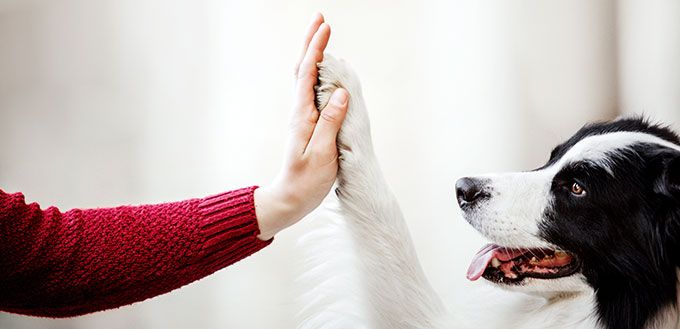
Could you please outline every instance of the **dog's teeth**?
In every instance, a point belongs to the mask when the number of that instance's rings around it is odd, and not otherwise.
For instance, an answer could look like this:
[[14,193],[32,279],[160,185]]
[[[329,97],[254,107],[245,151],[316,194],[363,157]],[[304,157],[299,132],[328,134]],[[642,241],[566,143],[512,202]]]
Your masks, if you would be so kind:
[[501,262],[496,258],[492,258],[491,263],[491,265],[495,268],[497,268],[501,266]]
[[535,256],[531,258],[530,262],[533,266],[533,264],[537,264],[538,262],[538,260]]
[[555,256],[559,258],[563,258],[567,256],[567,253],[563,251],[556,251],[555,254]]

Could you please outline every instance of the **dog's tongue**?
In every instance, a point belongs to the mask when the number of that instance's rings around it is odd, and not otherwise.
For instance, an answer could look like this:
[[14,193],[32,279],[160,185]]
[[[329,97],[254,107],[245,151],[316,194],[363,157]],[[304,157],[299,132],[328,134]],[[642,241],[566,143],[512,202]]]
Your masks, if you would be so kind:
[[506,248],[493,244],[488,244],[479,251],[477,253],[472,260],[467,272],[467,279],[474,281],[480,278],[483,274],[488,265],[494,257],[501,261],[508,261],[520,256],[527,252],[526,250]]

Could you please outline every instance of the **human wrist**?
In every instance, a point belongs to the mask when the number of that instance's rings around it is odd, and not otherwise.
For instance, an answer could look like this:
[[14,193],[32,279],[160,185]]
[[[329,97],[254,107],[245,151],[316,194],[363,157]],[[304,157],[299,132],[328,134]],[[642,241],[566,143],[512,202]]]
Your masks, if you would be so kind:
[[257,220],[260,232],[258,238],[265,241],[270,239],[280,231],[298,221],[303,215],[298,214],[300,209],[295,203],[295,199],[287,196],[288,195],[273,185],[269,185],[258,188],[254,192],[254,203]]

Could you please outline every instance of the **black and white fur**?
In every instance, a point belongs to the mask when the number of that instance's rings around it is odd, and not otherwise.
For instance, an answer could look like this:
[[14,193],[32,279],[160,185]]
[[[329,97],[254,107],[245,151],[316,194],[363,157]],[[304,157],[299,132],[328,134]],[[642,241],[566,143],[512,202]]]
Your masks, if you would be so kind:
[[[328,201],[326,208],[336,207],[323,216],[327,226],[311,232],[301,243],[312,253],[307,271],[300,279],[314,286],[303,298],[306,304],[301,313],[304,319],[300,328],[598,328],[606,329],[680,328],[677,269],[680,261],[680,140],[669,129],[635,118],[585,126],[566,142],[556,147],[545,165],[533,171],[472,177],[478,186],[481,197],[461,207],[466,220],[487,238],[500,245],[515,248],[544,248],[568,251],[578,259],[580,269],[572,275],[554,279],[526,278],[515,284],[496,283],[503,288],[524,293],[534,299],[520,306],[507,304],[508,313],[499,313],[498,306],[483,320],[471,323],[465,319],[470,316],[454,309],[447,312],[422,272],[399,206],[383,177],[372,148],[368,118],[358,79],[344,62],[326,56],[320,67],[317,94],[318,106],[322,110],[331,94],[338,87],[346,88],[351,96],[347,117],[338,137],[340,164],[335,200]],[[576,181],[586,192],[581,195],[572,194],[569,188]]]

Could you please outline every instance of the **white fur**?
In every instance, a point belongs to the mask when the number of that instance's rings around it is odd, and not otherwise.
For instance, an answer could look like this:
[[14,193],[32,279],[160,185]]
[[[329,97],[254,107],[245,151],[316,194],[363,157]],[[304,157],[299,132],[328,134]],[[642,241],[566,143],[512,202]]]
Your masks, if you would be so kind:
[[298,315],[304,322],[300,324],[299,328],[336,329],[351,328],[364,329],[373,328],[370,325],[372,316],[366,312],[365,300],[367,299],[360,284],[359,273],[360,266],[354,245],[342,217],[337,215],[338,207],[337,198],[330,196],[324,203],[324,208],[314,214],[323,221],[323,225],[314,229],[299,240],[298,245],[306,249],[309,255],[305,261],[305,272],[299,276],[297,282],[306,290],[301,296],[302,306]]
[[[510,297],[496,298],[496,294],[509,294],[492,288],[488,293],[467,296],[448,314],[427,280],[420,266],[398,203],[384,179],[373,151],[368,116],[358,80],[347,64],[327,55],[320,66],[317,97],[322,110],[332,93],[338,87],[346,88],[350,95],[350,102],[347,116],[338,137],[340,161],[336,194],[324,203],[328,209],[322,219],[325,227],[312,232],[300,242],[311,257],[306,265],[307,271],[301,278],[310,290],[302,298],[303,305],[301,328],[519,328],[584,329],[599,328],[594,310],[594,293],[581,274],[550,280],[527,278],[522,285],[506,288],[530,294],[514,294]],[[602,161],[604,152],[640,141],[646,141],[669,146],[663,141],[644,134],[628,133],[588,137],[568,151],[564,157],[553,166],[534,172],[483,176],[490,180],[493,188],[492,204],[487,204],[469,219],[482,233],[496,242],[512,247],[554,247],[538,237],[537,223],[550,201],[547,196],[552,178],[559,169],[573,160],[587,158],[593,161]],[[674,309],[660,315],[653,328],[675,328],[678,316]]]

